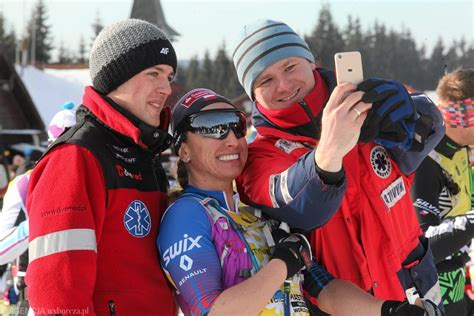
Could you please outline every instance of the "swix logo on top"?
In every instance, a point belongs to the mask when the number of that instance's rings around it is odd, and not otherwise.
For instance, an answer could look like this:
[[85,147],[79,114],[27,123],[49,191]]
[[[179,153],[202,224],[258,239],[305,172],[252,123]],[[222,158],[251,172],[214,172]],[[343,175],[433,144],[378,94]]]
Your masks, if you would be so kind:
[[[203,237],[200,235],[194,238],[184,233],[183,239],[176,242],[167,249],[165,251],[163,254],[163,258],[166,268],[171,260],[178,256],[183,255],[187,252],[191,250],[195,247],[198,248],[202,248],[198,241]],[[185,271],[189,270],[192,266],[187,266],[185,270],[182,266]],[[183,265],[183,263],[181,260],[180,264]],[[188,258],[190,257],[185,256]]]
[[206,100],[211,100],[217,98],[217,97],[212,91],[203,89],[201,89],[193,93],[182,102],[181,105],[187,108],[188,108],[197,100],[202,98]]

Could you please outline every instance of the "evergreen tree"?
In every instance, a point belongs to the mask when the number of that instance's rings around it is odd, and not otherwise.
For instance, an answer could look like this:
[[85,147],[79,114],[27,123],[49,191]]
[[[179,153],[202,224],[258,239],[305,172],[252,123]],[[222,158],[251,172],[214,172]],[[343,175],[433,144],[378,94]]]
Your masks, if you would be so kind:
[[186,90],[190,90],[199,87],[198,79],[200,75],[200,64],[197,56],[193,56],[190,61],[187,67],[184,71],[185,71],[185,81],[183,84]]
[[354,18],[349,14],[347,25],[342,34],[345,44],[345,49],[348,51],[359,51],[364,57],[364,50],[366,49],[365,45],[367,44],[365,37],[362,31],[361,23],[359,18]]
[[391,58],[392,54],[391,49],[393,48],[390,44],[390,39],[384,24],[381,24],[376,21],[372,30],[369,30],[368,40],[369,48],[366,53],[364,68],[364,76],[367,78],[374,76],[385,78],[390,78],[392,77],[390,69],[390,65],[392,64]]
[[214,63],[215,75],[215,91],[220,94],[232,99],[233,98],[238,96],[244,92],[240,85],[238,81],[237,75],[234,69],[233,63],[227,55],[226,51],[225,42],[224,44],[218,49]]
[[47,17],[46,7],[43,0],[38,0],[37,4],[32,13],[31,19],[28,24],[28,46],[29,56],[30,60],[34,63],[38,62],[41,63],[48,63],[51,57],[51,50],[53,49],[52,40],[50,32],[50,27],[47,23],[48,15]]
[[184,89],[186,86],[186,71],[187,67],[180,61],[174,78],[173,81],[175,83],[182,87]]
[[462,63],[463,67],[468,68],[472,68],[474,64],[474,44],[470,46],[470,47],[462,57]]
[[201,87],[209,88],[213,90],[215,89],[216,84],[215,73],[212,60],[211,60],[208,49],[207,51],[206,49],[205,53],[200,70],[199,75],[196,80],[198,85],[197,87]]
[[70,50],[66,48],[63,41],[61,41],[58,50],[58,63],[61,64],[69,64],[73,63],[74,59],[74,58]]
[[391,43],[392,47],[392,56],[390,68],[393,74],[393,78],[405,84],[407,84],[415,88],[420,89],[419,84],[421,81],[421,71],[420,67],[422,61],[420,53],[417,48],[415,41],[412,36],[410,31],[408,29],[404,29],[401,33],[395,33],[395,37],[393,38]]
[[93,36],[91,39],[91,43],[93,43],[98,34],[99,34],[104,27],[101,20],[99,11],[97,11],[96,14],[96,18],[93,24],[92,25],[93,32]]
[[431,87],[429,81],[431,80],[426,76],[428,64],[427,49],[425,45],[426,44],[422,44],[418,50],[420,59],[420,64],[418,68],[420,72],[418,78],[419,81],[416,86],[420,91],[430,90],[434,87]]
[[460,59],[458,56],[458,49],[459,49],[457,41],[453,41],[451,45],[447,50],[445,56],[445,61],[446,67],[445,67],[448,72],[451,72],[455,70],[461,66],[460,63]]
[[465,39],[461,39],[461,41],[459,44],[461,52],[460,53],[460,63],[463,68],[470,68],[474,67],[474,41],[468,46],[467,41],[466,43]]
[[337,26],[334,22],[330,11],[329,4],[324,4],[319,15],[318,21],[313,31],[310,35],[305,37],[305,39],[316,58],[320,62],[322,67],[330,68],[334,68],[334,54],[344,50],[345,46],[342,36]]
[[2,13],[0,13],[0,54],[4,54],[4,55],[7,59],[8,60],[13,63],[15,61],[16,43],[16,37],[15,33],[13,29],[9,32],[6,30],[6,21]]
[[214,91],[225,96],[228,92],[229,88],[230,69],[231,63],[225,51],[225,42],[220,48],[219,46],[214,63],[214,72],[215,82]]
[[80,38],[78,53],[77,58],[77,63],[82,64],[87,63],[86,52],[84,37],[82,35]]
[[427,85],[429,90],[434,90],[440,78],[445,74],[447,67],[444,51],[445,51],[445,47],[442,39],[439,38],[427,62],[426,72],[425,73]]

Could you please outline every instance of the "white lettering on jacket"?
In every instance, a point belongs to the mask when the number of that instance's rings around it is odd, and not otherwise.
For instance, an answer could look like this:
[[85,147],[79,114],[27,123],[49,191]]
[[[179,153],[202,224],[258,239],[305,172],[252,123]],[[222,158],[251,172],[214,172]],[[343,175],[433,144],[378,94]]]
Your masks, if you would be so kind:
[[423,211],[420,212],[421,215],[426,215],[429,213],[439,216],[440,212],[438,208],[427,201],[424,200],[420,198],[417,198],[415,202],[413,204],[414,206],[419,208],[423,210]]
[[406,194],[406,190],[402,177],[399,177],[393,182],[384,190],[382,192],[381,197],[385,203],[388,208],[392,207]]
[[195,247],[200,248],[199,241],[202,237],[201,235],[198,236],[194,238],[190,237],[186,234],[184,234],[183,237],[184,239],[180,240],[169,247],[163,254],[163,259],[165,263],[165,267],[167,267],[170,261],[176,257],[189,251]]
[[301,143],[289,141],[289,140],[282,139],[278,139],[275,143],[274,145],[281,150],[288,154],[291,154],[291,152],[299,148],[303,148],[304,147]]

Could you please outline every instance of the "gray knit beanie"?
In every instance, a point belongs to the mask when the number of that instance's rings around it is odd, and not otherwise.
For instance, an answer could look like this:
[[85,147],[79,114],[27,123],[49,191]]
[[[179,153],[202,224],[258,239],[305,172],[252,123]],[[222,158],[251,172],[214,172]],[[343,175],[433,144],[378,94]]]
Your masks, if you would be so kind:
[[269,20],[259,20],[245,26],[242,31],[233,54],[233,60],[239,81],[249,96],[253,101],[253,86],[256,79],[266,68],[274,63],[286,58],[293,57],[302,57],[314,63],[314,57],[305,41],[298,36],[287,24],[281,22]]
[[129,19],[127,20],[115,23],[103,29],[94,41],[91,51],[89,62],[90,75],[94,88],[103,94],[107,94],[140,72],[155,65],[164,64],[171,66],[176,73],[177,58],[173,47],[164,32],[154,25],[148,22],[136,19]]

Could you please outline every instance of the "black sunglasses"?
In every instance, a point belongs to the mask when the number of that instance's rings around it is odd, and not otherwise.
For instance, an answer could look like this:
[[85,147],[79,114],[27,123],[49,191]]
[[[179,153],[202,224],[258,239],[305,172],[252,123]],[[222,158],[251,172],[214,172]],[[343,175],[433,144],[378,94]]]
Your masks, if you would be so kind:
[[175,147],[177,151],[184,140],[184,135],[188,131],[201,136],[217,139],[225,139],[231,130],[234,132],[235,136],[239,139],[245,136],[247,131],[246,120],[244,112],[234,109],[215,109],[211,110],[207,110],[194,113],[185,118],[177,127],[174,135],[175,141]]

